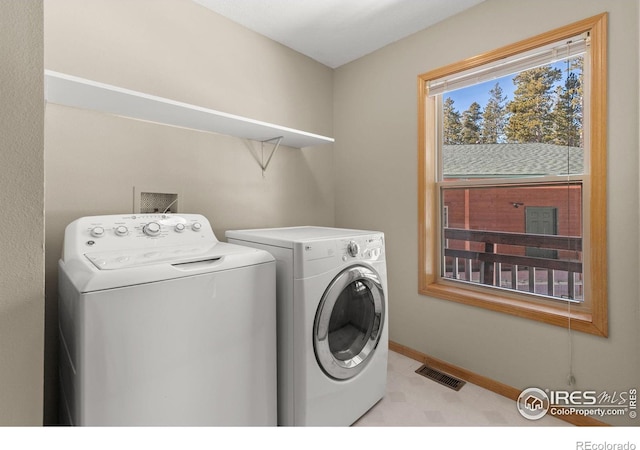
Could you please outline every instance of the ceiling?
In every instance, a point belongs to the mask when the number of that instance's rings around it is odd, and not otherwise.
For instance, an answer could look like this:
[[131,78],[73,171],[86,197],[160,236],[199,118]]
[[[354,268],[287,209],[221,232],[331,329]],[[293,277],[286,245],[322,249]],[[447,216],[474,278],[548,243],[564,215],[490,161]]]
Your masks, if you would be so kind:
[[314,59],[332,68],[338,67],[421,30],[484,1],[479,0],[258,0],[192,0],[252,30]]

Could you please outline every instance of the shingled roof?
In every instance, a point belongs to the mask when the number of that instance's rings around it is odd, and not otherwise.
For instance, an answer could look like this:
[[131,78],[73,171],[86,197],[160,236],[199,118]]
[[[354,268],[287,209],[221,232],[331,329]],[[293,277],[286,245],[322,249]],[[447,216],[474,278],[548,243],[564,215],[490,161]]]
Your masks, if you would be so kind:
[[443,173],[445,178],[465,178],[554,175],[579,174],[583,172],[583,148],[540,143],[505,143],[503,144],[481,144],[443,145]]

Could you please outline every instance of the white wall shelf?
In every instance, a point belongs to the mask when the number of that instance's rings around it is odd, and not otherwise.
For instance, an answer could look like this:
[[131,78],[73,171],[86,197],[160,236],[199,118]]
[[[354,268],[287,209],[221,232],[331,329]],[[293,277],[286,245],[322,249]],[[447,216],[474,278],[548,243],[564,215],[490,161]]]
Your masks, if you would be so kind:
[[47,102],[108,113],[152,122],[223,134],[263,142],[274,140],[281,137],[281,144],[297,148],[320,145],[334,142],[333,138],[293,129],[164,98],[98,82],[52,71],[45,69],[45,98]]

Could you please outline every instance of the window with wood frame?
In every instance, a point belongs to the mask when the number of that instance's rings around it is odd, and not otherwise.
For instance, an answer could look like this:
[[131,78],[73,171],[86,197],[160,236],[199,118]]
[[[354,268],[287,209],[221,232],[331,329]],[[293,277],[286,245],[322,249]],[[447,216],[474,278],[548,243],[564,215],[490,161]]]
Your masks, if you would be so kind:
[[602,14],[419,76],[419,293],[459,302],[603,336],[607,336],[606,203],[606,144],[607,14]]

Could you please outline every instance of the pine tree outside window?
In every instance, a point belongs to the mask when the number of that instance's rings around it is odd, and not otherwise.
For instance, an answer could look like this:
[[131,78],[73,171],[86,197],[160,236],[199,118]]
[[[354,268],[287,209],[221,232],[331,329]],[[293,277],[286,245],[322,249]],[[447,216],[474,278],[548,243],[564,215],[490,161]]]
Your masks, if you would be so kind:
[[420,293],[564,326],[570,321],[574,329],[607,336],[606,294],[606,14],[601,15],[419,76],[419,159]]

